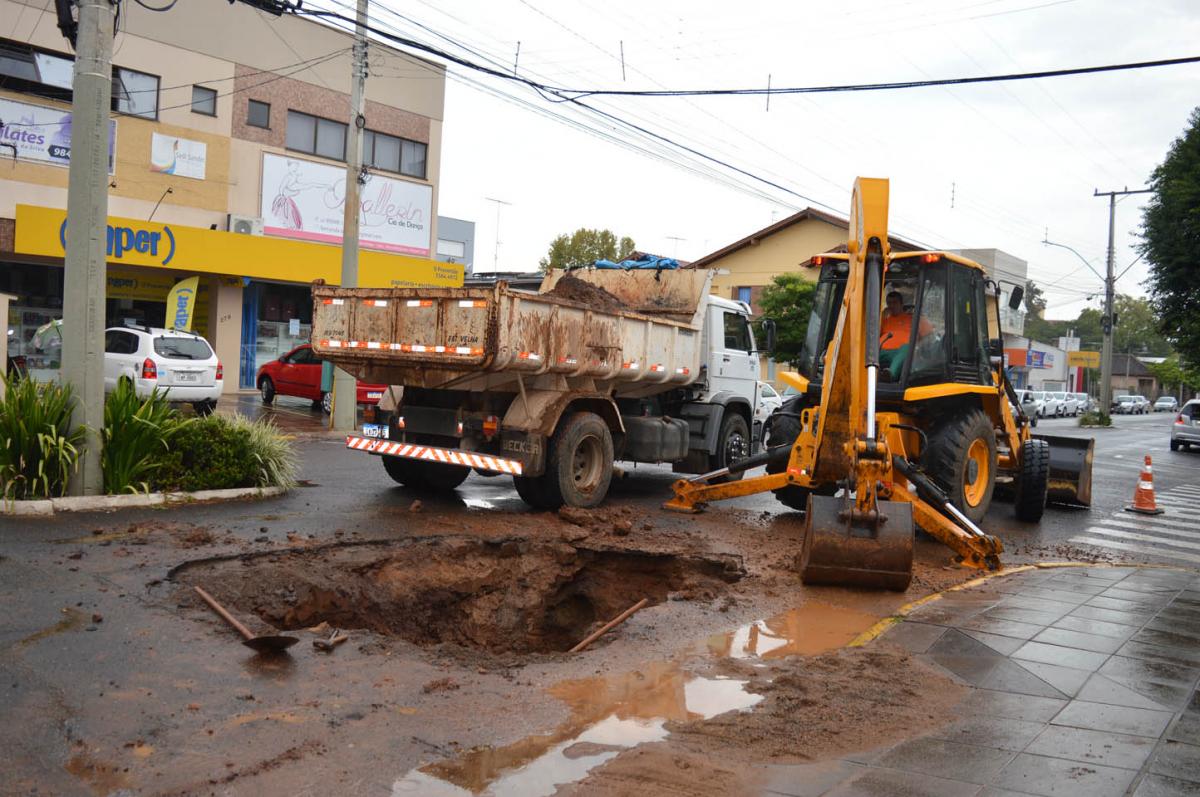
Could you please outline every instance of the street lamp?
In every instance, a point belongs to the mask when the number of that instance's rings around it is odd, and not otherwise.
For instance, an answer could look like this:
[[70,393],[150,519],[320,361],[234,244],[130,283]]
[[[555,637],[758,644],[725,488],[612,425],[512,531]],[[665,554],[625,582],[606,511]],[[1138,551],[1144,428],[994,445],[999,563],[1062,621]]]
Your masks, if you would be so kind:
[[1048,237],[1042,241],[1043,245],[1053,246],[1065,249],[1076,255],[1094,274],[1101,279],[1105,287],[1105,297],[1102,318],[1103,342],[1102,346],[1101,365],[1100,412],[1104,415],[1109,414],[1111,403],[1111,389],[1113,346],[1113,326],[1112,322],[1114,287],[1115,280],[1113,276],[1110,258],[1107,277],[1103,276],[1075,249],[1067,245],[1049,241]]

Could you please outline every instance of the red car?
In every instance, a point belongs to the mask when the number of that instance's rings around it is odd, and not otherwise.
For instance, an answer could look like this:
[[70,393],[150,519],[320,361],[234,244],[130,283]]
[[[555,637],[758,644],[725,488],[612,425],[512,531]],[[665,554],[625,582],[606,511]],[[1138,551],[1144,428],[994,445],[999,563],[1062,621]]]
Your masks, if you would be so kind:
[[[313,352],[310,345],[306,344],[297,347],[283,356],[260,367],[256,380],[256,384],[261,393],[263,404],[271,405],[276,395],[293,396],[312,400],[315,409],[319,405],[327,415],[331,410],[332,394],[321,391],[322,371],[322,362]],[[383,385],[371,385],[357,382],[357,403],[364,405],[376,405],[387,388]]]

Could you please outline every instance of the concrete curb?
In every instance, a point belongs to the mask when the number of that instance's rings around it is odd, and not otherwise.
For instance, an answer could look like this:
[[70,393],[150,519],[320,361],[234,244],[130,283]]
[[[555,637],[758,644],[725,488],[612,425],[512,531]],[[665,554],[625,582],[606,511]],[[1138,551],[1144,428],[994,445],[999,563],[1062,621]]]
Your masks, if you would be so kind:
[[63,512],[100,511],[197,502],[229,500],[243,498],[262,498],[278,496],[288,492],[284,487],[251,487],[190,492],[156,493],[94,496],[79,496],[27,501],[0,501],[0,515],[25,516],[47,516]]

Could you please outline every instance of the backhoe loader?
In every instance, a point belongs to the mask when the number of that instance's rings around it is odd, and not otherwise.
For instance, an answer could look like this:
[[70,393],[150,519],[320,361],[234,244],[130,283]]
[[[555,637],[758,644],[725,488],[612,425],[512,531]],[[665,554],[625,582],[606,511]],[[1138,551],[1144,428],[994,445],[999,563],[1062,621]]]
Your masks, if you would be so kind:
[[[715,500],[770,491],[787,506],[805,511],[806,531],[799,562],[803,582],[904,590],[911,583],[914,524],[955,551],[963,564],[980,569],[999,569],[1003,544],[979,527],[999,485],[1012,495],[1018,520],[1037,523],[1048,502],[1090,506],[1093,440],[1033,435],[1004,370],[998,287],[979,264],[946,251],[891,252],[887,227],[889,182],[885,179],[859,178],[854,185],[847,252],[814,257],[811,265],[821,270],[798,372],[782,375],[800,394],[775,414],[766,452],[719,470],[675,482],[667,509],[694,513]],[[732,482],[727,477],[765,463],[767,475]]]

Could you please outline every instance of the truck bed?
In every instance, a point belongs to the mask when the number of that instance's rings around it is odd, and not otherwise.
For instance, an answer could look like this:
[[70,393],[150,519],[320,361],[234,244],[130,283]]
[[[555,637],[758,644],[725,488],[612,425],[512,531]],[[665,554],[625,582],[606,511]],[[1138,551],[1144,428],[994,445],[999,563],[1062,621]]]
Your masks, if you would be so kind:
[[605,310],[550,294],[563,272],[549,274],[537,293],[513,290],[504,281],[488,287],[440,288],[343,288],[315,285],[312,344],[318,355],[367,382],[418,387],[475,391],[519,391],[529,384],[577,384],[579,380],[591,380],[599,391],[610,389],[620,396],[646,396],[685,385],[697,378],[701,362],[702,302],[713,276],[708,271],[686,270],[633,272],[589,270],[572,274],[615,295],[625,309]]

